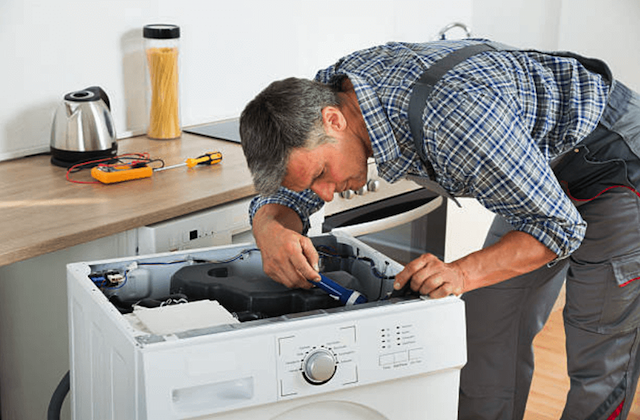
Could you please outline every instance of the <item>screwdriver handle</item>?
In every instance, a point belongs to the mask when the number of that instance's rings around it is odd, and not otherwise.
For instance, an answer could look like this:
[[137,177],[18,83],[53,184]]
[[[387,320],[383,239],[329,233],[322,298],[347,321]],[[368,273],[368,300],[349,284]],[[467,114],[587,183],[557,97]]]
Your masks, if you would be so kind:
[[335,299],[340,301],[344,305],[350,306],[350,305],[366,303],[367,299],[365,296],[354,290],[348,289],[335,282],[322,274],[319,274],[321,278],[319,282],[309,281],[327,293]]
[[197,165],[203,165],[207,164],[212,165],[219,163],[222,159],[222,155],[221,152],[210,152],[196,158],[190,158],[186,160],[186,164],[189,168],[193,168]]

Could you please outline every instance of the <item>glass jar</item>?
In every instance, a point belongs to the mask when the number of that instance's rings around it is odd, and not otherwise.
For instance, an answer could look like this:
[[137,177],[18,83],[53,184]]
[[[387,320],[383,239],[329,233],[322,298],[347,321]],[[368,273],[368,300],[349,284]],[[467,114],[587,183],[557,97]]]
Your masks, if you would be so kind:
[[179,73],[179,66],[178,62],[180,29],[177,25],[157,24],[145,25],[143,29],[148,77],[148,90],[149,116],[147,132],[148,137],[154,139],[173,139],[181,136],[181,129],[179,103],[179,89],[178,85]]

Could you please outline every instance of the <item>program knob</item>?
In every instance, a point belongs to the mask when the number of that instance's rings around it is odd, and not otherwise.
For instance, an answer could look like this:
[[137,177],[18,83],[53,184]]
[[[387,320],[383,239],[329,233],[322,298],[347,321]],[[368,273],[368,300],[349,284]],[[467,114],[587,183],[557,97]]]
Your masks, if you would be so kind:
[[336,371],[336,360],[334,354],[325,349],[320,349],[309,354],[303,363],[303,375],[306,380],[313,385],[320,385],[329,381],[334,375]]
[[351,190],[347,190],[339,193],[340,197],[347,199],[349,199],[353,198],[354,194],[355,193]]
[[367,184],[367,187],[369,191],[373,192],[377,191],[380,187],[380,181],[378,180],[369,180]]
[[361,196],[367,193],[367,187],[366,185],[354,192],[358,195],[362,195]]

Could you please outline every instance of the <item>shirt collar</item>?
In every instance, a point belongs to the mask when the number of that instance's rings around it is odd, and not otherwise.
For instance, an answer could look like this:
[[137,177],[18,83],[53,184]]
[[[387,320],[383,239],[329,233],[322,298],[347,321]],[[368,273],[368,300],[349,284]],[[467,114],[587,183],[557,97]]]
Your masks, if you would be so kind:
[[390,160],[395,159],[400,155],[400,150],[393,135],[393,131],[383,107],[378,97],[375,92],[367,82],[360,76],[353,74],[347,74],[352,83],[358,99],[359,104],[371,142],[374,158],[377,164],[384,163]]
[[351,74],[347,74],[354,87],[369,136],[371,143],[374,158],[379,175],[388,182],[393,182],[404,176],[411,163],[404,156],[407,151],[401,150],[394,135],[394,131],[383,106],[375,91],[367,82],[364,78],[356,74]]

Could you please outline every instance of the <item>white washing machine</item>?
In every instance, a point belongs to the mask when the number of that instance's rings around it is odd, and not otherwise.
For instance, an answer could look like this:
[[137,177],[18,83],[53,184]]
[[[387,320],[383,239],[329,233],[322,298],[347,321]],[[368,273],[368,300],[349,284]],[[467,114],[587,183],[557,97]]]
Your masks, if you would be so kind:
[[254,420],[325,419],[453,420],[457,418],[459,372],[466,361],[464,304],[456,297],[435,300],[392,291],[393,276],[402,266],[346,234],[327,234],[312,238],[323,257],[323,273],[329,278],[368,297],[369,303],[344,306],[320,290],[292,291],[272,282],[262,273],[260,254],[245,244],[68,265],[71,365],[71,404],[73,419],[250,419]]

